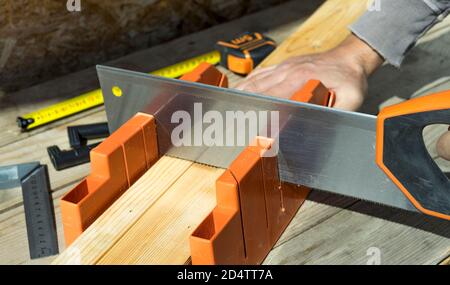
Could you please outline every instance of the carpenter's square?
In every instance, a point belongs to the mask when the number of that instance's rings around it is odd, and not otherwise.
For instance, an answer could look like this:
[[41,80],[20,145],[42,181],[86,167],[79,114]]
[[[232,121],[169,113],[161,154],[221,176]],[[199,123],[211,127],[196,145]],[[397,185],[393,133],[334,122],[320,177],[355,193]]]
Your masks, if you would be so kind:
[[58,244],[53,203],[50,191],[50,186],[47,166],[36,162],[23,164],[4,166],[0,166],[0,190],[4,189],[8,189],[21,186],[22,190],[26,221],[28,239],[30,255],[31,259],[39,258],[58,254]]

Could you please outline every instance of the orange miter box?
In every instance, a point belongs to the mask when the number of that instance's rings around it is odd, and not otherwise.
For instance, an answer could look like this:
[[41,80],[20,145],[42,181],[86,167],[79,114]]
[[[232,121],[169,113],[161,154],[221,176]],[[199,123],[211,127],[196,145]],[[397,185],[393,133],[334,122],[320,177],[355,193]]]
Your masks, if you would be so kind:
[[[91,174],[73,189],[63,196],[60,203],[66,246],[70,245],[82,232],[98,218],[101,214],[135,182],[156,162],[159,157],[157,139],[156,125],[154,116],[142,113],[138,113],[98,146],[90,152],[91,166]],[[223,87],[228,87],[228,78],[210,64],[203,63],[192,72],[183,76],[182,80],[191,81]]]
[[[246,148],[216,182],[216,195],[217,205],[214,209],[194,231],[190,237],[192,264],[197,265],[248,265],[261,264],[286,228],[310,192],[310,188],[280,182],[277,157],[268,155],[274,142],[271,138],[258,137],[253,145]],[[299,91],[292,96],[290,100],[312,103],[332,107],[335,101],[335,94],[331,92],[317,80],[311,80]],[[282,127],[288,122],[280,122]]]
[[[281,183],[279,178],[277,157],[267,155],[274,143],[272,139],[258,137],[253,145],[247,147],[216,182],[217,206],[209,216],[199,225],[190,238],[191,251],[193,264],[260,264],[279,238],[311,190],[301,186]],[[61,207],[66,245],[70,244],[86,229],[119,197],[159,159],[157,136],[157,126],[154,117],[148,114],[138,113],[91,152],[91,174],[61,199]],[[331,106],[335,97],[318,81],[309,81],[304,88],[293,96],[295,100]],[[227,78],[213,66],[205,63],[201,65],[191,73],[184,76],[180,79],[224,87],[228,85]],[[281,125],[287,123],[282,120]]]

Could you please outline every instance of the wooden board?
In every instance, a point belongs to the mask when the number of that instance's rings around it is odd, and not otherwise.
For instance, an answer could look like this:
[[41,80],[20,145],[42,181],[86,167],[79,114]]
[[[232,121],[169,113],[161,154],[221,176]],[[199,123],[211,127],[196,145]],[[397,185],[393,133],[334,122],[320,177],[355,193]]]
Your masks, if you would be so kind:
[[[166,191],[192,166],[191,162],[168,157],[163,157],[133,185],[102,215],[67,249],[55,260],[55,264],[94,264],[116,243],[120,240],[123,236],[140,218],[149,208],[153,206]],[[180,192],[180,198],[184,197]]]
[[326,51],[335,47],[341,43],[351,32],[346,28],[361,16],[369,6],[370,1],[338,0],[328,0],[321,6],[320,10],[312,16],[303,24],[287,39],[278,47],[276,52],[272,53],[260,66],[265,67],[277,64],[291,57]]
[[215,182],[224,170],[201,165],[194,164],[173,184],[155,204],[151,206],[118,242],[99,260],[98,264],[185,264],[190,255],[188,237],[201,220],[208,215],[215,205]]
[[[334,205],[335,201],[327,196],[328,202],[323,201],[324,197],[318,192],[314,192],[307,205],[300,210],[296,218],[291,224],[280,241],[265,260],[265,264],[369,264],[372,250],[379,250],[381,256],[380,263],[384,265],[393,264],[437,264],[449,255],[450,244],[450,228],[448,222],[430,218],[417,214],[411,214],[398,210],[354,200],[341,201],[339,206]],[[321,217],[320,221],[312,215],[318,213]],[[311,224],[310,219],[314,220]]]
[[449,257],[445,259],[445,260],[440,263],[442,265],[450,265],[450,252],[448,253]]

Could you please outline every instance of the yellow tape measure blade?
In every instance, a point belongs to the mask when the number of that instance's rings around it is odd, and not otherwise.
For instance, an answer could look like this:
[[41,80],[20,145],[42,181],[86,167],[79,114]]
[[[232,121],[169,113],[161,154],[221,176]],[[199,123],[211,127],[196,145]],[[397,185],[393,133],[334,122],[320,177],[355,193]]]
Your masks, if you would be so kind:
[[178,63],[158,70],[152,72],[149,74],[170,78],[177,78],[182,76],[192,71],[199,65],[204,62],[206,62],[215,65],[220,62],[220,54],[217,50],[209,53],[198,56]]
[[34,112],[29,113],[17,118],[17,123],[23,130],[27,130],[46,124],[83,111],[103,104],[103,98],[102,93],[100,88],[96,90],[92,91],[64,101],[44,108]]
[[[42,109],[34,112],[29,113],[17,118],[18,126],[23,130],[29,130],[80,112],[103,104],[103,98],[101,88],[93,91],[83,94],[73,98]],[[220,54],[217,50],[181,62],[152,72],[149,74],[170,78],[178,78],[194,70],[199,65],[204,62],[205,62],[215,65],[220,62]],[[122,96],[122,91],[118,89],[113,91],[115,96],[119,97]]]

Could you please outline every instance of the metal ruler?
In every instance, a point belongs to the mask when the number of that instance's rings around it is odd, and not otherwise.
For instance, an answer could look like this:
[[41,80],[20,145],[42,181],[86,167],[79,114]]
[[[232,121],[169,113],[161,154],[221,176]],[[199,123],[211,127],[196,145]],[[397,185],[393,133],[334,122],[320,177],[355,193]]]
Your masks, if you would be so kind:
[[[24,115],[17,118],[18,126],[23,130],[29,130],[83,111],[104,104],[101,88],[96,90],[91,91],[70,99],[44,108]],[[220,63],[220,54],[217,50],[178,63],[152,72],[149,74],[170,78],[177,78],[192,71],[200,64],[204,62],[207,62],[214,65]]]
[[6,189],[21,186],[22,190],[26,221],[29,250],[31,259],[40,258],[58,254],[58,244],[54,209],[53,202],[50,192],[50,185],[47,166],[41,165],[37,162],[27,163],[28,164],[13,165],[0,167],[0,189]]

